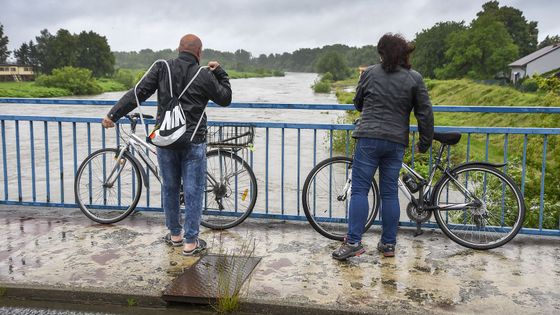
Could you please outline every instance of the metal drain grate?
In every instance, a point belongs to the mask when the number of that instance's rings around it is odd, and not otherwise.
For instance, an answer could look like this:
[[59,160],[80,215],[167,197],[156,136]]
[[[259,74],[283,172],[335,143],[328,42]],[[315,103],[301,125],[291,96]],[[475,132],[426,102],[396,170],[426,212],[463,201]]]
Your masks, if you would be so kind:
[[206,304],[214,302],[221,295],[225,295],[228,289],[231,295],[236,289],[241,287],[261,259],[260,257],[229,256],[219,255],[205,255],[200,259],[191,268],[187,269],[168,286],[164,292],[162,298],[166,301]]

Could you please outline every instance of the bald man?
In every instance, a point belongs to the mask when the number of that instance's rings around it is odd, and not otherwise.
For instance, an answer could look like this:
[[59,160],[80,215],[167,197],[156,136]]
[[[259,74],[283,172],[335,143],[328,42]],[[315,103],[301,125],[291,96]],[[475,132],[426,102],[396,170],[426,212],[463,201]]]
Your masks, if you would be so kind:
[[[189,139],[194,134],[193,141],[183,148],[177,149],[157,148],[157,155],[162,181],[162,192],[163,208],[169,233],[163,238],[171,246],[183,246],[183,255],[190,256],[201,252],[206,249],[206,242],[198,237],[202,210],[203,195],[206,184],[206,118],[204,114],[204,110],[209,100],[222,106],[229,106],[232,94],[228,75],[217,61],[210,61],[207,68],[202,69],[190,86],[180,99],[187,121],[187,134]],[[170,68],[174,94],[179,95],[200,68],[199,64],[202,52],[202,42],[198,36],[191,34],[187,34],[181,38],[178,49],[179,57],[168,61]],[[136,93],[140,102],[146,101],[157,90],[158,105],[168,103],[170,96],[168,70],[164,63],[158,62],[137,86]],[[136,104],[134,89],[130,89],[112,108],[102,122],[103,127],[108,128],[113,127],[115,122],[135,108]],[[179,198],[182,178],[184,184],[185,206],[185,214],[184,225],[180,224],[180,205]],[[199,129],[195,129],[200,119]]]

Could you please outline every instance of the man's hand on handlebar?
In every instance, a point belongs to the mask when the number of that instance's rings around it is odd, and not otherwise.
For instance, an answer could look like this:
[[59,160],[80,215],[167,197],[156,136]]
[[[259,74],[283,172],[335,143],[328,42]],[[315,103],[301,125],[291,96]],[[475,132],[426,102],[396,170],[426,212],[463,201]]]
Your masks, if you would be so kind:
[[115,126],[115,124],[108,116],[104,116],[103,119],[101,123],[104,128],[111,128]]

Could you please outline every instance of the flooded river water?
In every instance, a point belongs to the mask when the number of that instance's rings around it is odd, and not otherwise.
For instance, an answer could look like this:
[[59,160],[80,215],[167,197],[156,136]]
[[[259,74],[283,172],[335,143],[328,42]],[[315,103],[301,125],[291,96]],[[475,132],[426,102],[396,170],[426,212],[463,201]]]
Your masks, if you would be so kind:
[[[106,147],[116,146],[116,136],[113,130],[103,132],[100,125],[92,124],[88,127],[83,123],[66,123],[20,122],[17,127],[11,120],[5,123],[7,151],[6,164],[7,185],[0,185],[0,194],[7,195],[9,200],[17,200],[21,197],[23,201],[74,203],[73,176],[81,161],[91,152],[101,148],[104,140]],[[252,155],[253,167],[259,185],[259,193],[255,212],[302,214],[300,196],[305,178],[315,163],[330,155],[329,136],[325,130],[260,128],[256,130],[255,151]],[[285,77],[256,78],[231,80],[234,102],[286,103],[309,104],[332,104],[337,102],[334,94],[315,94],[310,87],[317,78],[317,73],[286,73]],[[208,118],[212,121],[314,123],[330,124],[336,122],[339,116],[345,115],[343,111],[263,109],[208,108]],[[86,117],[100,118],[108,112],[110,106],[52,105],[0,104],[0,113],[4,115]],[[150,192],[143,191],[140,206],[160,207],[159,183],[152,176],[150,180]],[[82,98],[93,99],[118,100],[125,92],[112,92],[94,96],[87,96]],[[144,113],[155,114],[156,107],[145,107]],[[0,172],[0,183],[4,182],[4,172]],[[15,139],[19,134],[19,144]],[[4,170],[4,165],[0,165],[0,170]]]

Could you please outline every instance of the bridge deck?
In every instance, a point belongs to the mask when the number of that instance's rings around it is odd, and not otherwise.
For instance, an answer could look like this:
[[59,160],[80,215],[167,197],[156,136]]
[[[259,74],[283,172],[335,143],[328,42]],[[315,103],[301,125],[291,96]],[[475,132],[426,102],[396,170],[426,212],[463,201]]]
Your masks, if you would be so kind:
[[[256,242],[256,255],[262,257],[252,276],[245,299],[245,307],[261,306],[280,313],[284,307],[303,307],[335,313],[352,312],[383,313],[488,313],[531,314],[560,312],[560,263],[560,239],[520,235],[505,247],[485,252],[469,250],[453,243],[437,231],[429,231],[416,239],[406,228],[400,232],[396,258],[383,258],[373,250],[379,234],[379,226],[366,235],[364,242],[369,248],[366,254],[342,264],[331,259],[330,254],[338,244],[322,237],[305,223],[255,220],[223,233],[203,229],[201,236],[212,246],[210,252],[217,253],[238,248],[249,239]],[[0,287],[6,296],[26,295],[26,290],[33,290],[34,298],[38,299],[56,296],[56,292],[74,291],[71,296],[58,295],[64,299],[127,303],[132,296],[141,305],[160,303],[161,292],[179,274],[198,259],[180,256],[180,250],[167,247],[160,239],[165,232],[162,213],[142,213],[113,226],[95,225],[75,209],[0,206]]]

